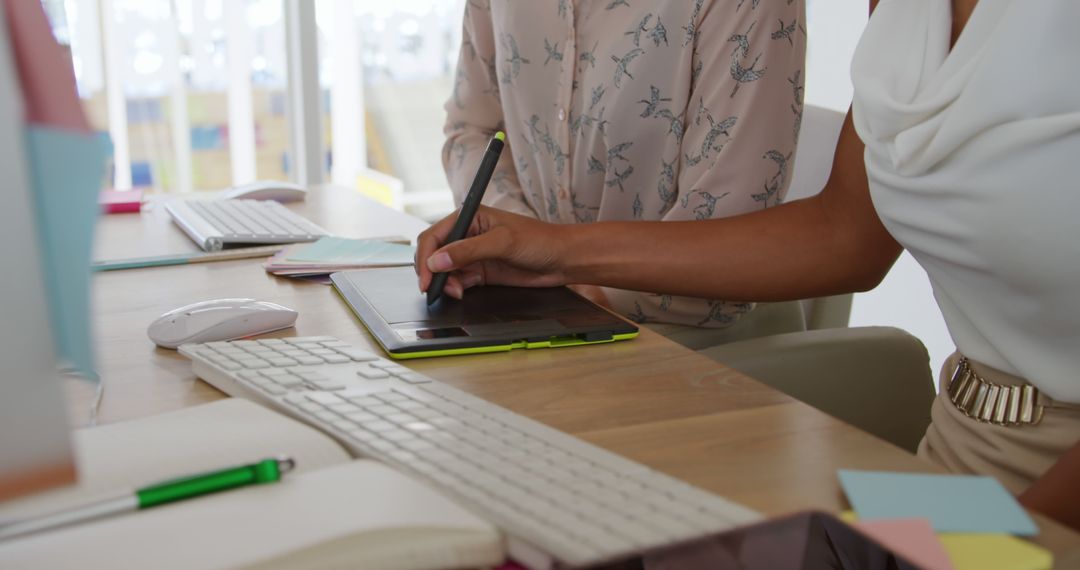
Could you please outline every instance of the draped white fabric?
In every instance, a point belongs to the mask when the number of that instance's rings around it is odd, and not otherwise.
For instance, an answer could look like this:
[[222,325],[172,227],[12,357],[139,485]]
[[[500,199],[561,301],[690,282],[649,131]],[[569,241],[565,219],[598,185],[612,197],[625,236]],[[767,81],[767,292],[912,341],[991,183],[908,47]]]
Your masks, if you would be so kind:
[[1055,399],[1080,403],[1080,126],[1080,3],[1076,0],[980,0],[952,51],[950,0],[882,0],[871,19],[852,63],[855,126],[866,145],[865,158],[874,205],[888,230],[925,268],[957,349],[973,359],[1025,378]]

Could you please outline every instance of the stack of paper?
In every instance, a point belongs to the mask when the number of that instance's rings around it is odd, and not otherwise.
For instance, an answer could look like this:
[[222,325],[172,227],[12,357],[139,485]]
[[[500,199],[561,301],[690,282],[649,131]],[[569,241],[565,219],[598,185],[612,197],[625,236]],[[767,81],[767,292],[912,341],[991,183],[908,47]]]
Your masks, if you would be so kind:
[[334,272],[355,269],[404,266],[413,264],[414,249],[407,241],[395,238],[385,239],[356,239],[333,237],[324,237],[315,242],[298,244],[287,247],[263,264],[267,272],[277,275],[293,277],[324,277]]

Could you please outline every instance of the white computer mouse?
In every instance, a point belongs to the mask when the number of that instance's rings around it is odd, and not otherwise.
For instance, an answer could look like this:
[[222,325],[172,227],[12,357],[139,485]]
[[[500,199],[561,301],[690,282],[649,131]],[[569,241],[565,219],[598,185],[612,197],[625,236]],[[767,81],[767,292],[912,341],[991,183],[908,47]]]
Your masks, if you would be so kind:
[[233,298],[204,301],[184,306],[165,313],[149,326],[147,334],[154,343],[162,347],[174,349],[183,344],[230,340],[269,332],[293,326],[298,316],[296,311],[277,304],[244,298]]
[[307,194],[307,189],[294,183],[269,180],[264,180],[232,187],[224,191],[219,195],[219,199],[240,199],[263,200],[272,200],[280,202],[288,202],[304,200]]

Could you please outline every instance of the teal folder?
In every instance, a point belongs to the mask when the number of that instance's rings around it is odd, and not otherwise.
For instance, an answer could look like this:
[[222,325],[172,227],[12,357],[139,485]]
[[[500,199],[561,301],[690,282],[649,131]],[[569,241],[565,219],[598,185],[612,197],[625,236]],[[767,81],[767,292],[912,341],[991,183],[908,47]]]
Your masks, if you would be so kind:
[[104,177],[106,158],[112,151],[107,136],[29,125],[26,129],[26,146],[37,225],[43,258],[42,269],[47,295],[52,332],[58,355],[66,366],[89,378],[97,379],[90,329],[90,270],[95,221],[99,213],[98,198]]

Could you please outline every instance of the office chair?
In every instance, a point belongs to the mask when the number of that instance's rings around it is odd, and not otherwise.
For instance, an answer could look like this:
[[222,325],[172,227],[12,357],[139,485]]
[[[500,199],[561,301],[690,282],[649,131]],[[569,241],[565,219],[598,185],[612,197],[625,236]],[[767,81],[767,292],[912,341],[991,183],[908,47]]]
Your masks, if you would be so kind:
[[[657,330],[691,349],[701,350],[724,343],[736,342],[763,336],[829,328],[844,327],[848,325],[853,295],[845,294],[806,300],[770,303],[758,303],[754,310],[742,317],[730,327],[696,335],[664,327]],[[804,109],[796,156],[792,171],[792,180],[785,201],[802,199],[819,193],[825,185],[830,173],[837,140],[845,118],[845,114],[829,109],[808,105]]]
[[[746,320],[732,326],[731,342],[702,349],[701,353],[749,375],[806,403],[909,451],[914,452],[930,421],[930,408],[935,392],[927,351],[918,339],[899,329],[884,327],[847,328],[854,295],[847,294],[792,302],[759,304]],[[823,188],[830,174],[835,147],[844,118],[843,113],[807,105],[805,109],[791,186],[786,200],[795,200],[816,194]]]
[[930,422],[930,411],[935,392],[927,351],[918,339],[902,330],[890,327],[858,327],[814,330],[767,336],[721,345],[700,351],[705,355],[742,372],[807,404],[911,452],[915,451]]

